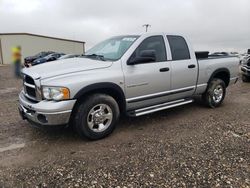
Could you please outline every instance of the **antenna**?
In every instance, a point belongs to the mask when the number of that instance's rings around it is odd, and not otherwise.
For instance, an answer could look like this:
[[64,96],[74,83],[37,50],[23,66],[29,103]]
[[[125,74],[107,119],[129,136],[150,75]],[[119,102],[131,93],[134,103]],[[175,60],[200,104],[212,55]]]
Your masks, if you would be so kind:
[[143,27],[145,27],[147,33],[149,27],[151,27],[151,25],[149,24],[144,24]]

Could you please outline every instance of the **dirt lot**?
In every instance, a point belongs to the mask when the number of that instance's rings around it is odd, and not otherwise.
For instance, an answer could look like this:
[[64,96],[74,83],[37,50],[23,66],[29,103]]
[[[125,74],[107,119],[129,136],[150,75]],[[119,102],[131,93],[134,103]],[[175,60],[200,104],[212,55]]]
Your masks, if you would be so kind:
[[180,107],[137,118],[122,118],[117,128],[111,136],[102,140],[93,142],[81,139],[70,129],[44,131],[31,127],[26,121],[22,121],[18,114],[17,107],[17,96],[22,84],[21,80],[12,78],[9,67],[0,67],[0,187],[134,187],[250,187],[250,84],[240,82],[229,88],[224,104],[218,109],[209,109],[203,106],[198,99],[195,103]]

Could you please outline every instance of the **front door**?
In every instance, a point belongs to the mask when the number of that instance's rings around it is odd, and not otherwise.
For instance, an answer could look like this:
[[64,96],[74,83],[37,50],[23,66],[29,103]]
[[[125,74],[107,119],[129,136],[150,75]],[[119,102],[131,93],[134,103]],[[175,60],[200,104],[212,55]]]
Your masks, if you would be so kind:
[[123,69],[125,77],[125,86],[127,105],[128,109],[137,109],[143,107],[152,105],[164,102],[168,100],[168,96],[164,94],[169,91],[171,82],[170,75],[170,62],[167,61],[166,49],[164,40],[163,36],[153,36],[145,39],[141,43],[134,52],[130,58],[135,58],[139,56],[142,51],[149,50],[154,50],[156,55],[156,61],[152,62],[143,63],[132,65],[128,65],[122,64],[125,65]]

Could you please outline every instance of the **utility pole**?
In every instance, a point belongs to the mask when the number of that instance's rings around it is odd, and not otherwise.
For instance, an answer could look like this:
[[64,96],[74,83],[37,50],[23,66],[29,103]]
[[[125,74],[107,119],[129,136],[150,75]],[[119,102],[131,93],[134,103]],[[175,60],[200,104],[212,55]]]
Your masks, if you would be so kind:
[[145,27],[147,33],[149,27],[151,27],[151,25],[149,24],[144,24],[143,27]]

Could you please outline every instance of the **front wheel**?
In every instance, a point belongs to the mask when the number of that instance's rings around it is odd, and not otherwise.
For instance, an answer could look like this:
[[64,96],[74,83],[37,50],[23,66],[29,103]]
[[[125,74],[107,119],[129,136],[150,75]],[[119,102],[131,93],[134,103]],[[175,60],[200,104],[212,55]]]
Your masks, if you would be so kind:
[[94,140],[100,139],[107,136],[112,133],[116,125],[116,123],[119,118],[119,107],[117,103],[111,96],[103,94],[95,94],[91,96],[90,96],[79,105],[77,110],[76,113],[74,122],[75,129],[80,136],[85,137],[89,139]]
[[225,97],[226,93],[226,86],[224,81],[220,79],[215,78],[210,82],[206,91],[202,96],[202,98],[205,104],[210,107],[213,108],[217,107],[221,105]]

